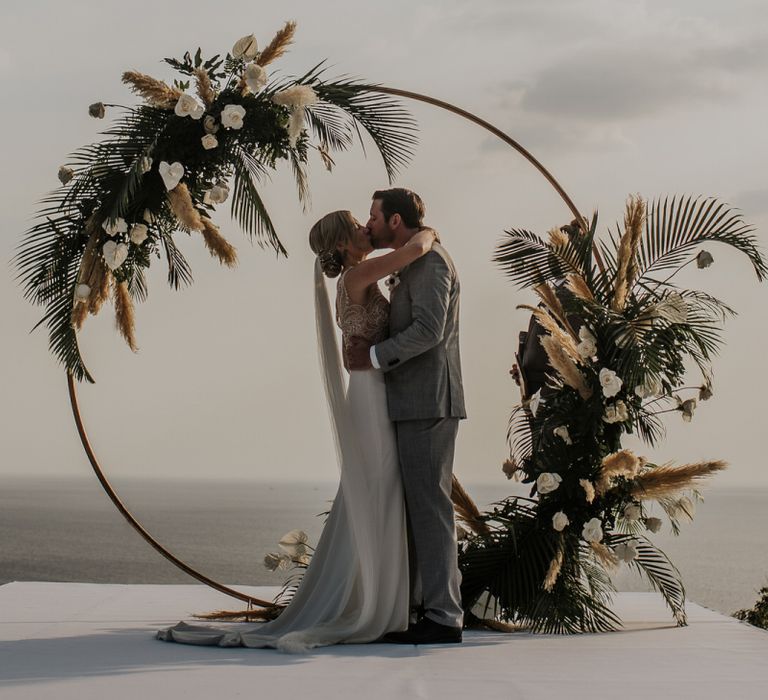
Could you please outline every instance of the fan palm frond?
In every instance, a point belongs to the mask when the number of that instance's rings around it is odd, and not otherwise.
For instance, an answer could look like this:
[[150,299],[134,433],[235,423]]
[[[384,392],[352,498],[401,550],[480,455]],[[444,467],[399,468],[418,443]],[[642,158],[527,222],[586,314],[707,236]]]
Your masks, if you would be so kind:
[[646,278],[653,273],[678,267],[690,256],[695,247],[707,242],[715,242],[728,245],[747,255],[759,280],[765,279],[768,274],[768,266],[761,255],[753,228],[745,223],[739,211],[714,198],[688,197],[655,200],[649,205],[646,223],[646,234],[642,239],[638,253],[638,279]]

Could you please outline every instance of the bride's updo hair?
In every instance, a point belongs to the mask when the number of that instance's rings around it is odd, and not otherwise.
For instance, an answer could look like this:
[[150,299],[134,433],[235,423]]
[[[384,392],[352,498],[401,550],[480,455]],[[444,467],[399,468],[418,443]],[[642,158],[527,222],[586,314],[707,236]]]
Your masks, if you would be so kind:
[[338,277],[343,266],[343,257],[336,245],[346,243],[351,237],[358,225],[350,211],[340,210],[324,215],[311,229],[309,235],[309,245],[313,252],[318,256],[323,273],[330,278]]

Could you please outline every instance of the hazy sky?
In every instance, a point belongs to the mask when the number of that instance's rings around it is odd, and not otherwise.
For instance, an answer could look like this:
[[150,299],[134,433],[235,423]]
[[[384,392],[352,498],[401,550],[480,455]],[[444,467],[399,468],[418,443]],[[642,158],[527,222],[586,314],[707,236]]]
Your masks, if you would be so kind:
[[[299,21],[296,45],[276,66],[285,74],[300,73],[327,57],[331,75],[349,74],[446,99],[487,118],[532,150],[557,176],[585,214],[599,208],[602,232],[620,216],[627,193],[717,195],[739,207],[760,232],[768,226],[767,141],[768,5],[757,0],[666,2],[609,0],[366,2],[122,2],[6,0],[0,10],[0,81],[3,96],[0,183],[4,260],[9,260],[42,195],[57,185],[56,171],[71,150],[94,140],[107,123],[87,117],[87,104],[98,101],[133,104],[137,101],[119,81],[122,70],[136,69],[170,81],[175,75],[160,59],[202,46],[205,55],[228,51],[239,36],[253,32],[264,45],[287,18]],[[316,159],[311,165],[312,209],[302,214],[288,170],[283,169],[262,192],[290,256],[286,261],[249,244],[222,206],[215,219],[239,250],[240,268],[229,271],[210,258],[198,236],[178,238],[193,267],[195,285],[178,293],[168,290],[161,261],[150,270],[150,301],[137,307],[138,354],[131,354],[115,331],[111,306],[87,321],[80,343],[97,385],[81,385],[81,408],[95,448],[110,475],[215,478],[335,479],[336,470],[316,356],[308,228],[325,212],[344,207],[365,218],[371,192],[387,183],[381,163],[369,148],[367,160],[358,149],[337,158],[337,170],[329,176]],[[463,283],[461,339],[468,418],[461,426],[455,470],[463,481],[496,481],[503,496],[506,423],[519,394],[508,375],[518,334],[528,318],[514,307],[533,299],[517,291],[489,261],[505,227],[524,227],[542,231],[571,219],[568,211],[529,165],[476,127],[427,106],[411,104],[422,129],[417,157],[398,182],[422,193],[431,222],[454,257]],[[726,328],[727,347],[715,366],[715,398],[700,406],[691,425],[671,414],[668,440],[655,454],[663,460],[729,459],[733,466],[718,483],[768,485],[764,455],[768,286],[758,285],[745,259],[713,247],[715,266],[691,273],[684,281],[722,297],[741,312]],[[3,339],[0,475],[87,475],[89,470],[69,411],[64,372],[48,352],[45,330],[27,334],[43,311],[24,302],[9,265],[0,280]]]

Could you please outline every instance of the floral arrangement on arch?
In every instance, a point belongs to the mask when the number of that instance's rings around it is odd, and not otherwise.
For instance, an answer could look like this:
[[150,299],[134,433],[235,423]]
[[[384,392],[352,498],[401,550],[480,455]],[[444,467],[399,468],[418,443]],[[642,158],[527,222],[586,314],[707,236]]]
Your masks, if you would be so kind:
[[[153,258],[166,257],[169,284],[176,289],[193,281],[190,267],[173,239],[178,232],[199,234],[211,255],[230,268],[236,265],[237,253],[211,218],[218,206],[229,200],[233,217],[258,244],[287,256],[258,188],[280,162],[286,161],[294,173],[300,202],[308,202],[309,188],[306,169],[310,152],[315,151],[328,171],[335,165],[330,153],[348,148],[365,130],[378,148],[390,180],[410,158],[415,141],[415,122],[392,98],[363,83],[348,79],[325,80],[322,62],[298,78],[280,78],[271,68],[293,41],[296,23],[288,22],[262,50],[252,34],[239,39],[228,54],[204,60],[200,51],[164,61],[182,75],[171,84],[135,71],[124,72],[121,80],[145,100],[143,105],[123,108],[121,116],[104,133],[106,140],[78,149],[57,173],[62,186],[45,197],[35,225],[25,235],[15,260],[26,298],[46,308],[40,324],[48,326],[50,350],[76,379],[93,381],[80,354],[76,336],[89,314],[97,314],[108,298],[114,303],[117,328],[133,351],[137,349],[134,302],[147,299],[145,273]],[[113,105],[98,103],[89,106],[89,115],[100,120]]]
[[[663,595],[678,624],[685,625],[685,591],[678,570],[650,538],[664,523],[648,511],[655,502],[677,535],[681,518],[693,519],[697,483],[726,467],[721,459],[680,465],[656,464],[622,447],[622,436],[633,434],[652,447],[664,436],[664,415],[691,421],[699,402],[712,398],[712,361],[722,344],[721,325],[734,311],[724,302],[701,291],[677,288],[676,274],[692,264],[701,269],[711,266],[715,258],[701,245],[725,244],[746,255],[760,281],[768,271],[754,235],[738,211],[715,199],[687,197],[646,202],[638,196],[628,199],[623,226],[605,240],[596,241],[597,217],[552,230],[546,239],[526,230],[509,230],[494,259],[519,287],[532,289],[541,301],[538,307],[525,306],[534,315],[548,370],[543,386],[523,388],[523,402],[512,414],[509,427],[510,455],[503,468],[505,475],[531,485],[530,498],[507,498],[487,513],[480,513],[466,494],[455,488],[453,497],[466,532],[460,551],[463,603],[469,616],[522,623],[536,631],[566,633],[613,630],[621,623],[609,606],[614,589],[610,574],[622,563],[636,569]],[[686,382],[686,366],[695,365],[702,375],[698,382]]]

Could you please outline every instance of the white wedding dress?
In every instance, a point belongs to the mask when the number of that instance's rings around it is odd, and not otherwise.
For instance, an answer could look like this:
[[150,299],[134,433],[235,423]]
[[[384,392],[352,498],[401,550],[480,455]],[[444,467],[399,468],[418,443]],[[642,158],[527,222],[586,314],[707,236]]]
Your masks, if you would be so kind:
[[[342,388],[341,371],[324,278],[316,265],[315,286],[320,351],[341,469],[340,485],[325,526],[310,563],[290,604],[275,620],[263,623],[232,623],[216,627],[182,623],[157,633],[159,639],[188,644],[257,647],[272,647],[289,652],[299,652],[323,645],[372,642],[388,632],[407,629],[409,618],[409,579],[405,506],[394,429],[388,415],[383,373],[375,370],[350,372],[346,395]],[[352,304],[346,292],[343,275],[339,278],[336,315],[345,344],[353,335],[362,336],[374,344],[387,336],[389,305],[377,287],[373,288],[365,305]]]

